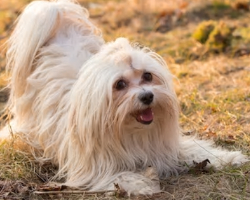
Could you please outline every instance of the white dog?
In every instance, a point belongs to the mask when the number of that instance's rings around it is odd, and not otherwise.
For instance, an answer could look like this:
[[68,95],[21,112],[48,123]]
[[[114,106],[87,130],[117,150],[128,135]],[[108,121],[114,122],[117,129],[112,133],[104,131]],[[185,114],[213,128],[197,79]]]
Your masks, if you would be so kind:
[[36,1],[28,5],[20,17],[9,41],[7,56],[7,68],[11,70],[12,78],[10,83],[11,91],[8,107],[14,116],[13,131],[40,154],[36,154],[36,158],[40,160],[49,160],[59,166],[57,177],[64,177],[66,185],[92,191],[113,189],[115,183],[130,194],[151,194],[160,191],[159,179],[178,173],[192,165],[194,161],[199,162],[209,158],[212,165],[217,169],[229,164],[240,164],[248,160],[239,152],[231,152],[213,147],[211,142],[182,137],[178,121],[179,115],[178,102],[172,84],[172,76],[162,58],[147,48],[143,48],[129,43],[127,39],[120,38],[113,42],[105,44],[98,29],[88,19],[88,12],[77,4],[69,1],[62,0],[54,2]]

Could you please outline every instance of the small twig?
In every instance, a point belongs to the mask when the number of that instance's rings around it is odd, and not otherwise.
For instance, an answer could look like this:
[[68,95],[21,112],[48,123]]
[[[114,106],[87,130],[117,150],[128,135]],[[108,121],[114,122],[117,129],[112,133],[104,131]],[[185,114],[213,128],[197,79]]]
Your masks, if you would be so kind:
[[75,190],[77,191],[72,190],[70,191],[67,190],[63,191],[34,191],[33,194],[85,194],[89,195],[96,194],[105,193],[112,192],[116,192],[116,190],[99,191],[94,192],[82,191]]

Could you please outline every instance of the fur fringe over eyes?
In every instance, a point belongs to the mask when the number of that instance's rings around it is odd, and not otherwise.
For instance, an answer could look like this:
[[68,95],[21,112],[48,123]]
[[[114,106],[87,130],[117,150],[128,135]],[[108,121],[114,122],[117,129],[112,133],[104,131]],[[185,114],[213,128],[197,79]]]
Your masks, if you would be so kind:
[[113,189],[115,182],[130,194],[151,194],[160,191],[159,179],[186,170],[186,166],[191,165],[194,160],[198,162],[208,158],[215,168],[220,168],[229,163],[234,164],[240,164],[248,160],[239,152],[231,152],[214,147],[210,141],[200,141],[193,138],[186,138],[182,136],[178,121],[179,115],[179,106],[172,82],[172,77],[164,60],[157,54],[146,48],[141,48],[137,45],[132,45],[126,38],[119,38],[113,42],[105,43],[98,28],[89,21],[87,10],[72,1],[60,0],[56,1],[34,1],[28,5],[18,19],[16,26],[9,40],[7,56],[7,69],[11,72],[12,76],[10,83],[11,92],[8,107],[14,116],[13,122],[13,130],[17,134],[37,152],[34,156],[40,161],[49,160],[58,165],[59,171],[54,179],[64,177],[67,185],[92,191]]

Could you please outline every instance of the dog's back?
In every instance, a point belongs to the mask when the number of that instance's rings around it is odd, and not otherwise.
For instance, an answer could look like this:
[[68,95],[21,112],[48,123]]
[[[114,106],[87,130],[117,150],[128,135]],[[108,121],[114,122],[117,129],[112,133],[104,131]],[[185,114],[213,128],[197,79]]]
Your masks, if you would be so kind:
[[11,73],[12,77],[10,83],[11,90],[8,108],[14,116],[15,125],[14,132],[22,133],[23,138],[35,148],[44,150],[45,157],[55,159],[55,154],[51,149],[56,143],[60,143],[60,134],[56,133],[63,128],[58,128],[66,125],[64,119],[68,117],[65,113],[68,109],[69,94],[72,86],[77,78],[78,71],[82,66],[91,56],[99,51],[100,47],[103,43],[100,32],[88,19],[88,11],[76,4],[69,1],[58,1],[54,2],[35,1],[27,6],[18,20],[15,28],[9,40],[7,56],[7,68]]

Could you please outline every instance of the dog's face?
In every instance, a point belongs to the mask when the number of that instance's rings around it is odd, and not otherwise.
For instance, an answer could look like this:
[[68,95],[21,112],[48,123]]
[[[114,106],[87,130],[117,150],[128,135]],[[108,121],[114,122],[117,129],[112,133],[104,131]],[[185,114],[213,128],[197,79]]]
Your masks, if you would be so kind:
[[127,70],[125,70],[121,76],[114,84],[113,88],[114,96],[114,100],[118,106],[124,106],[123,104],[131,104],[130,106],[131,112],[129,117],[133,118],[138,122],[142,124],[148,125],[153,122],[154,116],[152,108],[157,104],[157,93],[153,90],[153,86],[159,84],[159,78],[153,74],[149,71],[146,71],[142,69],[137,69],[133,68],[132,64],[129,66],[127,66]]
[[106,45],[97,55],[92,57],[89,62],[85,65],[80,73],[80,81],[76,85],[75,98],[78,98],[80,107],[75,109],[81,115],[77,116],[78,123],[89,123],[84,126],[98,127],[98,132],[103,131],[105,135],[108,132],[128,132],[133,133],[153,129],[163,129],[163,126],[167,126],[172,120],[177,121],[178,117],[178,105],[175,93],[172,84],[172,76],[168,70],[163,59],[156,54],[146,49],[141,49],[130,45],[126,39],[118,39],[116,42]]
[[176,115],[176,100],[175,95],[172,89],[172,80],[171,76],[161,64],[148,54],[140,51],[134,51],[133,53],[127,52],[121,52],[126,55],[119,55],[122,59],[117,62],[117,68],[119,68],[119,73],[114,80],[112,91],[113,91],[113,100],[115,108],[115,115],[118,119],[114,120],[123,124],[123,125],[132,129],[149,129],[155,126],[157,126],[165,120],[170,118]]

